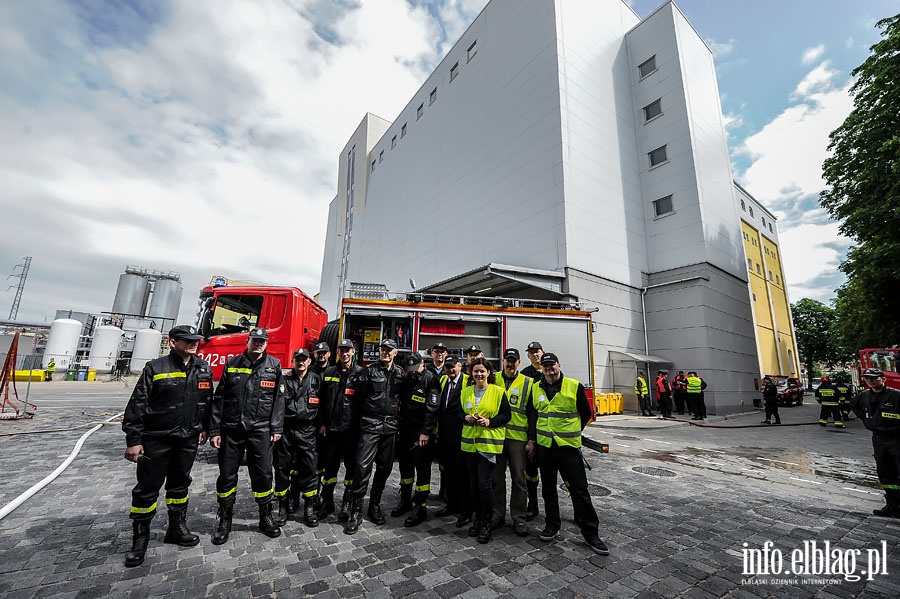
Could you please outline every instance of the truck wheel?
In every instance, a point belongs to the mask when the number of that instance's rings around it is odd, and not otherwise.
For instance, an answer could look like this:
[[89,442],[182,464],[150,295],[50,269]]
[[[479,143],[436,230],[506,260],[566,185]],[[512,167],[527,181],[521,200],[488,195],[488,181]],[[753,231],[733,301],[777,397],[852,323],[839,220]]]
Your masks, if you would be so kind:
[[322,328],[318,342],[324,342],[328,344],[332,352],[332,359],[335,359],[337,352],[338,334],[339,324],[340,324],[339,320],[334,320],[329,322]]

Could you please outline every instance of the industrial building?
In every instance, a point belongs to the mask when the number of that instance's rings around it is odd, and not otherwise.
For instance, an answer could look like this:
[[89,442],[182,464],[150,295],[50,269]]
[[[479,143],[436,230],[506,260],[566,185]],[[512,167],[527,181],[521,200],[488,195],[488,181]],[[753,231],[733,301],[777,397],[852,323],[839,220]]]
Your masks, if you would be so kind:
[[[623,0],[491,0],[392,122],[368,113],[339,155],[337,193],[330,205],[319,301],[333,315],[352,282],[381,283],[391,290],[492,296],[564,299],[595,310],[593,335],[595,379],[598,390],[629,393],[637,369],[697,370],[708,383],[706,401],[710,414],[728,414],[747,408],[758,394],[755,385],[763,369],[756,319],[763,307],[751,302],[742,218],[733,181],[712,53],[675,4],[667,2],[642,21]],[[781,312],[773,311],[776,345],[792,333]]]

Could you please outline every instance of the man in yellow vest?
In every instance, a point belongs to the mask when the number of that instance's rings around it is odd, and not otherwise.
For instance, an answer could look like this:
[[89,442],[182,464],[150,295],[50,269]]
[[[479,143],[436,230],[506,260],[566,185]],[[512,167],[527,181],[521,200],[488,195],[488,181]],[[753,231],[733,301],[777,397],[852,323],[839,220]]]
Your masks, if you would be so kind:
[[637,397],[642,416],[655,416],[650,405],[649,388],[644,372],[640,371],[634,383],[634,390]]
[[55,358],[51,357],[46,367],[45,372],[45,381],[52,381],[56,369],[56,365]]
[[689,410],[692,414],[691,420],[703,420],[706,416],[706,410],[703,392],[707,385],[703,379],[694,371],[689,371],[687,377],[687,394]]
[[601,555],[609,555],[609,550],[598,534],[599,524],[598,516],[591,502],[583,459],[580,449],[582,431],[591,418],[591,408],[584,387],[578,380],[564,376],[557,355],[548,352],[543,354],[541,361],[543,379],[532,386],[530,397],[537,416],[534,426],[530,425],[528,445],[533,447],[536,441],[542,480],[542,493],[545,504],[545,528],[540,534],[541,540],[552,541],[558,533],[561,525],[557,486],[558,473],[567,483],[583,538],[592,550]]

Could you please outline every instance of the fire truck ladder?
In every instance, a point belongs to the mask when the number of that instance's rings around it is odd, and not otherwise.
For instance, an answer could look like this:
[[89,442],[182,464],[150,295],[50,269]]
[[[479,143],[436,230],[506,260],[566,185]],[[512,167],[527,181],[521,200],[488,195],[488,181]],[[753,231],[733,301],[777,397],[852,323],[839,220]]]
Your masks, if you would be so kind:
[[[36,405],[21,400],[18,395],[13,374],[15,370],[19,333],[17,332],[13,337],[9,352],[5,360],[0,378],[0,420],[12,420],[24,418],[31,418],[35,415]],[[25,406],[20,409],[10,400],[8,392],[12,388],[15,401]]]

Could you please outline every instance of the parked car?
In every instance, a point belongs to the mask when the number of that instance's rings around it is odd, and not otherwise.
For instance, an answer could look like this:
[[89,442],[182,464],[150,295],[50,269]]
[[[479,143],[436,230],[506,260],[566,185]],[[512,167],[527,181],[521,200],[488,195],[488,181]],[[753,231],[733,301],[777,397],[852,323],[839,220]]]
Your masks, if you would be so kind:
[[790,405],[795,404],[800,405],[803,403],[804,389],[801,381],[797,378],[778,375],[767,375],[771,377],[777,388],[778,400],[778,405]]

